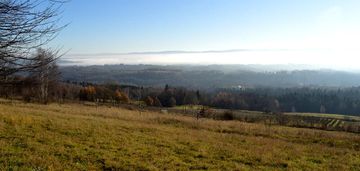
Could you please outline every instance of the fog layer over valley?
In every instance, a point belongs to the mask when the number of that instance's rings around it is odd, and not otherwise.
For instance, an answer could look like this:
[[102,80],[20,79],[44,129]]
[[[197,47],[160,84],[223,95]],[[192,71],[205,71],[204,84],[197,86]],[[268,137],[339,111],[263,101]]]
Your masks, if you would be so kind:
[[[276,66],[281,65],[280,69],[292,70],[301,69],[317,69],[330,68],[335,70],[350,71],[355,71],[359,72],[358,57],[360,53],[358,50],[350,49],[337,50],[331,49],[323,49],[243,49],[221,50],[195,51],[164,51],[142,52],[118,53],[92,53],[86,54],[82,53],[76,54],[67,54],[61,58],[60,63],[62,65],[79,65],[83,66],[94,65],[103,65],[126,64],[136,65],[140,64],[161,65],[211,65],[215,64],[220,65],[251,65],[253,64],[262,65],[265,70],[270,67],[276,65]],[[256,69],[263,70],[260,66]]]
[[87,82],[100,84],[107,83],[115,83],[142,86],[149,86],[162,87],[166,84],[183,87],[207,89],[220,88],[240,88],[263,87],[319,87],[355,87],[360,85],[360,73],[324,69],[314,69],[314,67],[305,65],[128,65],[120,64],[118,65],[104,65],[82,66],[64,66],[60,67],[63,81],[78,82]]

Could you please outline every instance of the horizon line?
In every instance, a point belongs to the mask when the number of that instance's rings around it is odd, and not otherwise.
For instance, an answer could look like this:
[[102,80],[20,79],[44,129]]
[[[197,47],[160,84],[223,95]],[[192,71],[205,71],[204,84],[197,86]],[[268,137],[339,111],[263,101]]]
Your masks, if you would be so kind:
[[167,54],[193,54],[212,53],[227,53],[238,52],[267,51],[290,51],[309,50],[321,50],[319,49],[230,49],[226,50],[208,50],[200,51],[202,50],[196,51],[197,50],[191,51],[182,50],[154,51],[132,52],[128,52],[120,53],[122,52],[116,53],[111,53],[106,52],[102,53],[71,53],[64,56],[98,56],[102,55],[107,56],[128,55],[153,55],[160,54],[158,55]]

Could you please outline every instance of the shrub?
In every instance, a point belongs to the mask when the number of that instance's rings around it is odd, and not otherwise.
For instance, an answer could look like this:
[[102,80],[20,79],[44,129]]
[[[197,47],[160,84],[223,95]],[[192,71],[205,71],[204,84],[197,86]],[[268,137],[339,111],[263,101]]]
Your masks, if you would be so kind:
[[154,105],[154,101],[152,97],[148,96],[147,96],[145,100],[144,100],[147,106],[153,106]]
[[155,97],[153,100],[153,105],[157,107],[162,107],[163,106],[158,98],[159,97]]
[[173,97],[172,96],[169,100],[169,106],[167,107],[175,107],[177,103],[175,98]]
[[232,111],[225,111],[221,117],[222,120],[234,120],[234,115]]

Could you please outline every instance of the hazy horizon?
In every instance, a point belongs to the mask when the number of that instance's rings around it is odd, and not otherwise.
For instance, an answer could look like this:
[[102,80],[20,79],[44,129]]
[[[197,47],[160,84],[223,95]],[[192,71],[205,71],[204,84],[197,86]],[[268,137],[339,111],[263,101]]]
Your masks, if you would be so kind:
[[[79,54],[66,54],[61,60],[61,65],[100,65],[123,64],[140,64],[163,65],[212,65],[216,64],[223,65],[278,65],[301,66],[307,66],[307,68],[318,69],[329,69],[349,71],[359,71],[359,67],[357,67],[357,63],[345,56],[340,59],[344,62],[340,63],[335,59],[341,56],[336,56],[338,52],[331,50],[324,50],[318,49],[303,51],[305,50],[275,50],[263,49],[259,50],[245,49],[231,49],[233,50],[213,51],[170,51],[148,52],[111,53]],[[294,60],[286,60],[287,56],[292,56]],[[355,58],[357,57],[351,54],[350,58]],[[313,55],[317,55],[317,58],[313,59]]]
[[120,63],[131,64],[257,64],[265,65],[274,64],[304,64],[335,69],[355,70],[360,67],[360,63],[357,59],[360,55],[360,13],[358,9],[360,2],[355,0],[341,1],[334,0],[304,1],[287,1],[283,0],[273,1],[258,0],[254,1],[245,1],[231,0],[227,1],[205,0],[194,1],[190,0],[176,0],[172,1],[158,0],[151,1],[141,0],[128,1],[122,0],[111,0],[107,1],[93,1],[86,3],[78,1],[70,1],[65,4],[62,23],[70,23],[49,46],[54,47],[60,47],[69,53],[63,56],[63,60],[81,61],[82,64],[116,64]]

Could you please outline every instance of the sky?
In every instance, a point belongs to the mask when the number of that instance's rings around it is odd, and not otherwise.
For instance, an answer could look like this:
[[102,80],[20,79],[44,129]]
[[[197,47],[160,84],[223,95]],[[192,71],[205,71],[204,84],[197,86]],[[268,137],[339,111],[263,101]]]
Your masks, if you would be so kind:
[[89,64],[129,63],[180,64],[306,64],[323,66],[349,68],[360,68],[360,9],[360,0],[236,0],[97,0],[73,0],[64,5],[61,22],[69,24],[50,45],[68,51],[64,58]]

